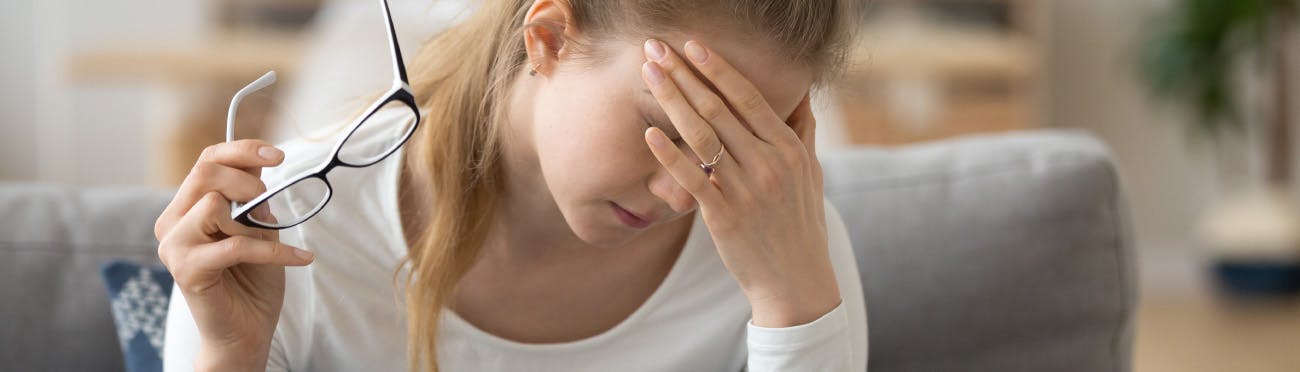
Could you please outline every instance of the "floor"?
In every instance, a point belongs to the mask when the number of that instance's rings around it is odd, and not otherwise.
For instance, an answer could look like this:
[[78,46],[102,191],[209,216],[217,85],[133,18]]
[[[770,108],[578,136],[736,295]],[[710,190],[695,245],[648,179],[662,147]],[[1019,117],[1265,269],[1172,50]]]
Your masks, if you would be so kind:
[[1203,371],[1264,372],[1287,372],[1300,371],[1300,298],[1262,299],[1247,300],[1230,298],[1217,293],[1205,278],[1202,254],[1168,250],[1163,252],[1139,254],[1141,290],[1135,337],[1134,372],[1199,372]]

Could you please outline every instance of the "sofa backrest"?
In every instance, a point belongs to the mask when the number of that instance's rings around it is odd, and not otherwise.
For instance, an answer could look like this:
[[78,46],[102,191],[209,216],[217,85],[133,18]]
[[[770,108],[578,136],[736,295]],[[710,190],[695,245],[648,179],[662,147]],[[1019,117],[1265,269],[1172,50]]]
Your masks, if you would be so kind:
[[[968,138],[897,149],[856,148],[822,154],[826,193],[846,221],[855,250],[867,300],[871,371],[1129,371],[1135,291],[1132,258],[1117,179],[1106,149],[1089,135],[1075,132],[1043,131]],[[41,185],[0,183],[0,288],[0,320],[0,370],[120,370],[123,366],[99,265],[116,258],[158,264],[152,224],[173,194],[168,190],[117,188],[79,189]]]

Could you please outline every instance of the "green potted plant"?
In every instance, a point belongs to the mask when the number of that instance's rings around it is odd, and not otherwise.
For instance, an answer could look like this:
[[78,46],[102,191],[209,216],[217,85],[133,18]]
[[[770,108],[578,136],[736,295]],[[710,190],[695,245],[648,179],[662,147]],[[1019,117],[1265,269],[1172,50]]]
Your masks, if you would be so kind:
[[[1143,45],[1140,62],[1140,74],[1149,89],[1156,97],[1185,106],[1193,113],[1192,132],[1212,138],[1250,126],[1262,126],[1258,132],[1264,134],[1266,187],[1246,191],[1226,199],[1206,215],[1200,233],[1213,253],[1213,271],[1222,287],[1233,293],[1275,294],[1300,292],[1300,216],[1292,192],[1292,128],[1288,110],[1293,100],[1288,78],[1291,66],[1287,49],[1294,31],[1298,0],[1174,0],[1167,12],[1152,23],[1155,28]],[[1257,74],[1266,87],[1268,102],[1245,102],[1242,93],[1241,71]],[[1264,112],[1246,113],[1258,107],[1265,107]]]

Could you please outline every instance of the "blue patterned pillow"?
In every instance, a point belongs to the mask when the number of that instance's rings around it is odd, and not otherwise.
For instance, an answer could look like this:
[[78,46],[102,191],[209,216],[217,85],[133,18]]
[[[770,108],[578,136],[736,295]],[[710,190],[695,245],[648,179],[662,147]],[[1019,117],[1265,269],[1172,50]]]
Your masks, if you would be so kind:
[[103,265],[101,273],[106,283],[117,332],[127,371],[134,372],[149,372],[162,371],[163,344],[166,319],[173,279],[165,268],[158,266],[148,267],[125,261],[112,261]]

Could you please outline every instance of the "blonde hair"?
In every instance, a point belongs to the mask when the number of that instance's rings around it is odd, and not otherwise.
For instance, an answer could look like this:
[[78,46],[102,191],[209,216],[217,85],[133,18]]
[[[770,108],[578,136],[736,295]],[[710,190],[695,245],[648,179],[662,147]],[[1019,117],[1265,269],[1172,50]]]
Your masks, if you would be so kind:
[[[486,0],[462,22],[433,37],[412,62],[412,87],[418,102],[427,115],[404,155],[412,176],[429,181],[428,200],[437,201],[420,235],[411,245],[400,269],[410,265],[405,281],[408,334],[408,362],[411,370],[437,371],[437,336],[441,309],[449,306],[456,285],[475,261],[485,240],[503,184],[499,139],[509,84],[523,69],[528,57],[523,45],[523,32],[536,26],[558,30],[562,25],[523,22],[533,0]],[[812,69],[818,82],[839,71],[857,13],[846,0],[560,0],[569,6],[573,24],[588,40],[564,40],[585,62],[596,62],[605,57],[597,46],[602,42],[658,32],[681,30],[710,21],[727,18],[726,30],[771,41],[782,58]]]

